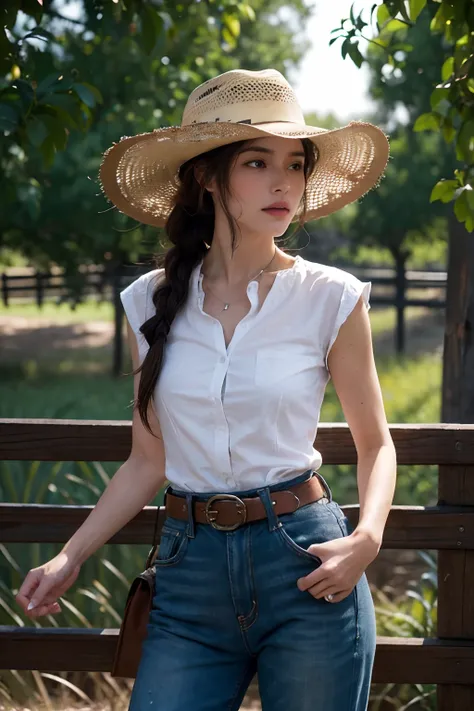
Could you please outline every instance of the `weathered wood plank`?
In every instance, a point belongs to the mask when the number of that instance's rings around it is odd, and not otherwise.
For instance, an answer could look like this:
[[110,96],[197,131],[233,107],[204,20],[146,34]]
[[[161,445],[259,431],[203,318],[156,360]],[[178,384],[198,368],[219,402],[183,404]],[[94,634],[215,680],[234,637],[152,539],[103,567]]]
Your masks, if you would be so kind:
[[[131,447],[131,421],[122,421],[39,419],[2,419],[0,421],[0,459],[26,461],[34,460],[47,461],[108,461],[121,462],[127,458]],[[419,425],[415,424],[394,424],[389,427],[397,450],[398,464],[469,464],[474,462],[474,425],[442,424]],[[356,464],[357,456],[352,436],[347,423],[320,423],[314,446],[322,452],[324,464]]]
[[[387,549],[464,550],[474,550],[474,506],[468,507],[454,506],[450,507],[392,506],[387,520],[382,547]],[[44,542],[65,543],[88,516],[93,506],[18,504],[0,504],[0,542],[7,543],[29,542],[33,541]],[[109,543],[131,544],[148,543],[152,542],[157,507],[147,506],[114,536],[110,539]],[[359,516],[359,505],[340,506],[353,526],[356,527]],[[160,532],[165,515],[165,508],[160,506],[158,528]]]
[[[22,628],[9,626],[0,628],[0,669],[7,668],[21,670],[34,668],[43,671],[110,671],[119,629]],[[374,669],[372,681],[378,683],[437,683],[469,685],[472,681],[472,670],[474,663],[474,645],[460,641],[448,643],[438,639],[378,637]]]
[[[438,554],[438,637],[450,643],[456,643],[461,639],[474,646],[474,553],[472,549],[467,550],[462,546],[458,546],[458,550],[440,550]],[[451,465],[439,467],[439,498],[440,508],[450,508],[454,505],[467,507],[474,504],[474,466]],[[437,689],[437,702],[439,711],[443,711],[454,708],[462,711],[474,708],[469,701],[474,699],[474,678],[468,691],[459,681],[450,683],[439,681]],[[461,523],[458,528],[458,535],[461,541],[467,531]]]

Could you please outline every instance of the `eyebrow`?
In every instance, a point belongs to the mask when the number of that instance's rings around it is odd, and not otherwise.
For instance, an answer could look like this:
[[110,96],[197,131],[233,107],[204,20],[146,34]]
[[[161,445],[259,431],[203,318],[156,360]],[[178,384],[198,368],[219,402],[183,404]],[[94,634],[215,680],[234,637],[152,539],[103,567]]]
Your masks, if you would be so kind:
[[[274,155],[275,151],[274,151],[265,147],[257,146],[251,146],[253,147],[248,147],[239,152],[241,153],[250,152],[261,152]],[[305,157],[305,152],[292,152],[287,155],[301,157]]]

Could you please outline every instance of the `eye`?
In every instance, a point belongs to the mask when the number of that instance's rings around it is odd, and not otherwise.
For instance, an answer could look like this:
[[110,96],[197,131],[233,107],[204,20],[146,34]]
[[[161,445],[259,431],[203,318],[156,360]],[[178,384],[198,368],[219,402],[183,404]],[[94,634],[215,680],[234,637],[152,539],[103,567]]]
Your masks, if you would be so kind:
[[304,166],[304,164],[300,163],[297,162],[292,165],[297,166],[298,170],[303,170]]
[[254,159],[246,163],[246,165],[250,165],[252,163],[264,163],[264,161],[260,159]]

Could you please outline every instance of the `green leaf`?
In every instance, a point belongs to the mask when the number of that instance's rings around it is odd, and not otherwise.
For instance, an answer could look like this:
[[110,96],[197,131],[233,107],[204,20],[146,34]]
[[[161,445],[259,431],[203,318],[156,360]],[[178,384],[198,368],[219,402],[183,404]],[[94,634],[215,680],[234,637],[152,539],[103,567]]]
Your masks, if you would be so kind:
[[430,30],[433,32],[439,32],[444,31],[446,22],[448,18],[446,15],[446,3],[441,3],[439,8],[430,23]]
[[42,144],[49,134],[48,129],[46,125],[41,119],[36,116],[34,116],[27,122],[26,131],[29,140],[34,146],[38,147]]
[[222,20],[225,25],[234,38],[238,38],[240,34],[240,22],[235,16],[228,13],[223,13]]
[[406,30],[407,28],[407,24],[397,19],[392,19],[383,27],[383,32],[396,32],[400,30]]
[[384,24],[390,20],[391,16],[389,11],[386,5],[382,3],[377,9],[376,21],[378,30],[380,32]]
[[474,189],[470,186],[466,186],[465,191],[468,205],[470,209],[474,212]]
[[246,3],[239,3],[238,7],[243,16],[245,16],[248,20],[253,21],[255,21],[256,17],[255,11],[254,10],[252,6]]
[[359,69],[364,61],[364,57],[360,52],[358,48],[358,43],[350,43],[348,49],[348,53],[351,58]]
[[422,113],[416,120],[413,129],[415,131],[435,130],[439,130],[439,119],[432,113]]
[[7,104],[3,103],[0,103],[0,130],[5,131],[10,131],[14,130],[17,126],[19,122],[19,115],[17,111]]
[[341,47],[341,53],[344,60],[349,50],[349,47],[351,43],[349,39],[347,38],[346,38],[343,43]]
[[37,85],[36,90],[36,94],[38,98],[39,98],[47,93],[53,92],[57,90],[63,90],[67,88],[67,82],[64,81],[60,72],[55,72],[48,75]]
[[92,109],[96,104],[96,98],[94,94],[88,86],[82,83],[74,83],[72,88],[83,102],[84,103]]
[[456,130],[452,123],[452,121],[448,118],[446,118],[441,130],[444,138],[447,143],[451,143],[456,135]]
[[430,96],[430,102],[432,110],[445,117],[447,116],[452,106],[449,98],[450,90],[445,88],[436,88]]
[[143,50],[147,55],[151,54],[155,46],[158,37],[163,32],[164,26],[164,21],[160,14],[153,8],[146,4],[142,6],[141,23],[141,32],[140,37],[142,41],[142,46]]
[[426,4],[426,0],[409,0],[409,15],[412,22],[416,22],[419,15],[424,8]]
[[457,156],[459,160],[464,160],[470,163],[470,154],[474,151],[470,144],[474,143],[474,119],[467,119],[461,126],[458,134],[457,145]]
[[222,30],[222,37],[225,42],[233,49],[236,45],[236,41],[234,37],[228,29],[229,28],[225,27]]
[[454,56],[449,56],[445,61],[442,66],[441,73],[442,81],[446,81],[450,78],[454,71]]
[[17,88],[25,112],[29,109],[31,105],[34,100],[34,89],[30,83],[22,79],[18,79],[13,82],[12,86]]
[[446,180],[442,179],[434,187],[431,193],[430,198],[430,203],[436,200],[440,200],[445,203],[449,202],[453,199],[455,191],[458,187],[457,181],[453,180]]
[[81,82],[82,86],[87,88],[94,96],[96,100],[96,103],[103,103],[103,98],[101,93],[99,89],[95,86],[87,82]]
[[464,222],[468,218],[470,213],[469,208],[467,201],[467,197],[464,189],[455,201],[454,206],[454,211],[457,218],[460,222]]

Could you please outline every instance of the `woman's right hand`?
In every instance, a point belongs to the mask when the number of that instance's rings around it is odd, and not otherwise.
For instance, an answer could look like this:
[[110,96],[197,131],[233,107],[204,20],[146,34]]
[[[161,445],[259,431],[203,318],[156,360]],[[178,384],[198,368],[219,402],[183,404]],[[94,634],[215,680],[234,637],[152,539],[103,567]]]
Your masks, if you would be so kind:
[[[62,551],[48,562],[36,568],[31,569],[26,576],[15,598],[18,604],[22,607],[25,614],[31,617],[37,617],[48,614],[56,614],[62,611],[57,599],[67,591],[77,578],[81,568],[67,553]],[[31,601],[35,605],[31,610],[27,609]]]

